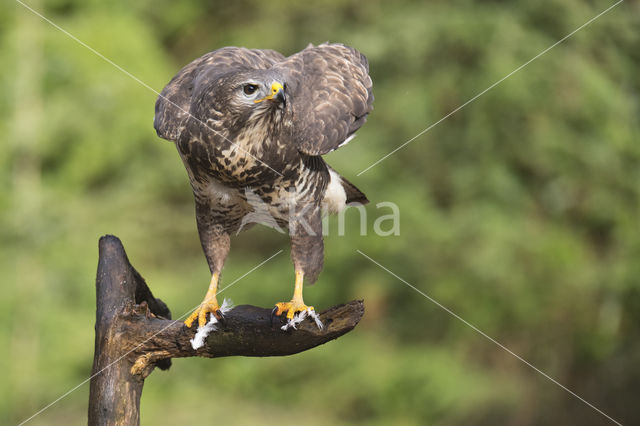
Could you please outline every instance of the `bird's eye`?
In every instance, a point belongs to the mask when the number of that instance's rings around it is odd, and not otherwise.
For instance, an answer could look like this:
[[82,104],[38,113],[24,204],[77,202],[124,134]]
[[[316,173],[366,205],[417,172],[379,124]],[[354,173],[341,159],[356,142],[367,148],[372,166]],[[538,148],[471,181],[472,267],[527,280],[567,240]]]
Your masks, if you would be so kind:
[[254,84],[246,84],[245,86],[244,84],[243,90],[246,95],[251,95],[256,92],[256,91],[258,88],[258,86]]

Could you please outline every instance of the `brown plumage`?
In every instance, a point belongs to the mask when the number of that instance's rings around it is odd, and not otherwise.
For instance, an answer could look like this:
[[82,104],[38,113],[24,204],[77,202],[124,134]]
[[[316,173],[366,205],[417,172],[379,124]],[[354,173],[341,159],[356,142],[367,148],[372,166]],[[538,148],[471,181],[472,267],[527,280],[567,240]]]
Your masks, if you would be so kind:
[[166,86],[157,101],[154,125],[159,136],[175,142],[188,173],[196,203],[196,217],[200,238],[212,275],[211,283],[204,301],[186,322],[189,327],[196,317],[203,326],[208,312],[219,315],[216,297],[218,278],[229,250],[230,235],[245,229],[246,218],[257,216],[256,198],[265,216],[279,227],[289,231],[296,278],[294,297],[291,302],[277,304],[275,312],[279,315],[286,311],[290,320],[299,312],[309,309],[302,301],[302,283],[315,283],[323,263],[323,247],[321,226],[322,210],[337,211],[349,202],[367,203],[364,194],[330,168],[320,156],[345,144],[364,123],[373,103],[372,86],[366,58],[355,49],[339,44],[323,44],[307,48],[287,58],[275,51],[227,47],[208,53],[184,67]]

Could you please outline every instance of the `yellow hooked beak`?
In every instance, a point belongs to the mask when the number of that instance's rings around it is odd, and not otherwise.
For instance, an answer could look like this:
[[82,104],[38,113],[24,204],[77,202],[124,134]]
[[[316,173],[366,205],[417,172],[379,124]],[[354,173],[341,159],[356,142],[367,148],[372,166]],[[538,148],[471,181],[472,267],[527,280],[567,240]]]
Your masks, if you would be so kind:
[[271,89],[270,94],[260,99],[254,100],[254,103],[258,103],[262,102],[266,100],[271,100],[279,94],[280,92],[284,90],[284,89],[282,84],[278,82],[274,82],[271,87]]

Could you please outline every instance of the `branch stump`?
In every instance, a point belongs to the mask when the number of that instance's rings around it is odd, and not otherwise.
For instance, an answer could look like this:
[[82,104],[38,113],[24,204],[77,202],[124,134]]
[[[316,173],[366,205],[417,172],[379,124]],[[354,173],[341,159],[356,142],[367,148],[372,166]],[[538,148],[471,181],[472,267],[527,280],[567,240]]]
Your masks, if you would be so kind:
[[96,305],[95,348],[90,387],[88,421],[89,425],[138,425],[140,420],[140,399],[145,379],[155,368],[168,369],[171,364],[171,358],[200,356],[212,358],[230,356],[248,356],[259,357],[292,355],[312,348],[337,338],[350,331],[357,325],[364,313],[364,303],[360,300],[335,306],[319,314],[325,328],[321,330],[311,321],[303,321],[295,330],[281,331],[280,318],[276,318],[277,325],[271,325],[271,309],[247,305],[239,305],[226,314],[223,322],[217,324],[217,329],[209,334],[203,347],[193,351],[190,341],[196,333],[195,327],[189,329],[180,321],[171,321],[171,313],[166,304],[154,296],[142,277],[130,263],[120,239],[107,234],[99,240],[99,259],[96,283]]

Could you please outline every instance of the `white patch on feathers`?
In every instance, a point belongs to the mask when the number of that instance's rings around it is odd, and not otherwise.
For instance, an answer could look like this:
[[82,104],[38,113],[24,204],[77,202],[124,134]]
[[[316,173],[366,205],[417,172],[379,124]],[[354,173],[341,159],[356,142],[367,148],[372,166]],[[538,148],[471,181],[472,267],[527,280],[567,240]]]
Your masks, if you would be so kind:
[[326,210],[330,213],[339,213],[346,205],[347,196],[343,186],[341,178],[337,173],[330,169],[330,181],[325,193],[325,196],[323,201]]
[[312,309],[309,308],[296,314],[293,319],[288,319],[286,324],[281,327],[284,332],[290,328],[296,329],[296,325],[300,324],[307,316],[310,316],[315,322],[318,328],[322,330],[323,328],[323,324],[320,319],[318,314]]
[[206,191],[211,198],[219,201],[220,203],[225,204],[233,199],[237,198],[237,191],[222,184],[212,179],[207,186]]
[[[205,341],[210,332],[216,330],[216,324],[218,323],[218,319],[211,313],[209,322],[202,327],[199,327],[194,337],[190,341],[193,349],[196,350],[204,346]],[[233,305],[230,299],[224,299],[223,303],[219,310],[223,316],[227,313],[233,309]]]
[[346,145],[354,138],[355,138],[356,134],[354,132],[352,135],[348,137],[342,142],[338,145],[338,149],[339,148]]

